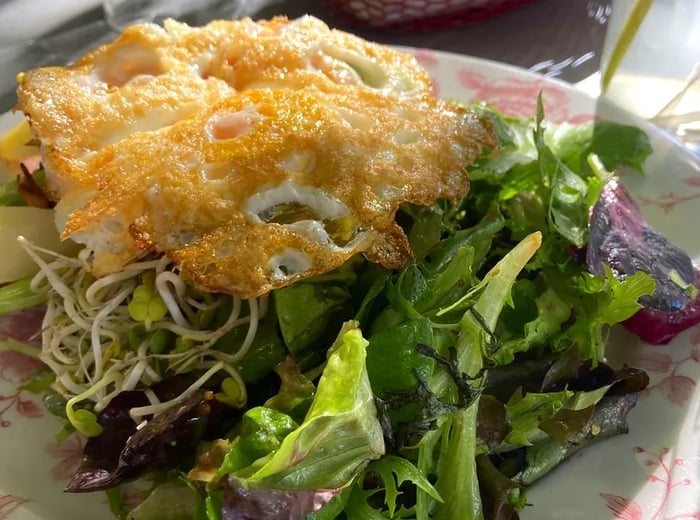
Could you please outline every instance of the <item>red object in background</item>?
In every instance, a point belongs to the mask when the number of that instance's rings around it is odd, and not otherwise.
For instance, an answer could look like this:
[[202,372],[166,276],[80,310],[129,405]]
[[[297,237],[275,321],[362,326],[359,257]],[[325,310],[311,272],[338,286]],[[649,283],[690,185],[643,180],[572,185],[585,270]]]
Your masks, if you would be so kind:
[[419,31],[450,28],[470,22],[479,21],[494,17],[532,2],[533,0],[323,0],[325,5],[338,17],[349,23],[367,28],[377,28],[404,31]]

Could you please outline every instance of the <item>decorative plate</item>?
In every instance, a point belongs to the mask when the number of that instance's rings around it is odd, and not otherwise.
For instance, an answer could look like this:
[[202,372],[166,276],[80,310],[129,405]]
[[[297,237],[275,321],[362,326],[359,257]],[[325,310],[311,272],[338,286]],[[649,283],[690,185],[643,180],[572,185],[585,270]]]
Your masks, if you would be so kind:
[[[661,520],[700,519],[700,325],[683,333],[667,346],[647,346],[623,330],[613,334],[610,357],[648,371],[652,381],[629,416],[630,434],[604,441],[578,454],[533,487],[528,496],[529,505],[522,513],[523,520],[587,520],[596,519]],[[700,262],[700,236],[694,226],[700,213],[700,160],[659,130],[625,114],[614,107],[595,100],[567,85],[509,66],[468,57],[423,50],[410,50],[433,76],[435,93],[444,98],[465,101],[486,100],[509,116],[526,117],[535,115],[537,93],[542,91],[547,119],[556,122],[581,122],[597,117],[642,125],[651,138],[654,152],[646,164],[646,177],[627,173],[624,178],[649,221],[692,256],[696,263]],[[0,519],[88,520],[110,517],[104,493],[68,495],[61,491],[80,460],[82,440],[73,434],[58,445],[54,439],[60,424],[45,412],[38,396],[16,387],[27,379],[37,362],[11,351],[0,351]],[[23,341],[33,333],[26,325],[32,322],[31,314],[0,319],[0,339],[11,337]],[[0,116],[0,131],[9,127],[17,116]],[[126,502],[139,501],[138,492],[127,493]]]

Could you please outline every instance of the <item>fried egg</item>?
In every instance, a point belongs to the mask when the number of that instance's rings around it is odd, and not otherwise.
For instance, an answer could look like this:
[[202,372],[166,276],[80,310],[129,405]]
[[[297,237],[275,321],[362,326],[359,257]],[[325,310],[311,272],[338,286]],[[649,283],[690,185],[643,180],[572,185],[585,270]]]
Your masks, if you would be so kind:
[[64,236],[87,246],[86,268],[98,276],[117,272],[150,252],[169,256],[187,277],[204,290],[251,297],[336,268],[358,252],[389,268],[401,268],[412,258],[408,240],[394,218],[400,203],[432,204],[437,198],[459,199],[468,193],[466,166],[495,142],[491,130],[472,112],[430,97],[430,78],[411,56],[327,27],[316,18],[306,17],[293,21],[282,18],[257,23],[250,20],[213,22],[199,29],[168,20],[163,27],[142,25],[129,28],[113,44],[101,47],[70,67],[40,69],[26,73],[19,86],[19,107],[26,115],[34,135],[40,142],[52,193],[57,200],[57,225]]
[[430,82],[427,74],[412,57],[337,30],[332,30],[320,20],[307,16],[293,21],[280,17],[256,23],[250,19],[231,21],[216,21],[197,29],[168,19],[162,27],[151,23],[129,27],[112,43],[98,48],[68,67],[47,67],[30,71],[23,75],[18,91],[18,108],[26,114],[33,131],[43,144],[43,163],[53,175],[52,187],[59,198],[73,186],[94,187],[100,174],[85,166],[94,153],[135,133],[156,131],[188,117],[237,92],[259,88],[281,88],[326,90],[337,85],[349,85],[402,98],[421,98],[430,91]]

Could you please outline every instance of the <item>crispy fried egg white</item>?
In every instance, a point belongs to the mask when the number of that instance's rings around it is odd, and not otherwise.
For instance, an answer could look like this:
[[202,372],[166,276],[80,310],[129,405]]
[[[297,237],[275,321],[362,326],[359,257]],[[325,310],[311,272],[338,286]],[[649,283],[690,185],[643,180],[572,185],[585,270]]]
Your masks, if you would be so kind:
[[280,17],[256,23],[250,19],[234,21],[216,21],[197,29],[168,19],[163,26],[145,24],[129,27],[112,43],[98,48],[68,67],[47,67],[26,72],[18,89],[18,108],[26,114],[33,131],[42,143],[42,159],[53,180],[52,187],[60,199],[74,186],[94,187],[100,174],[86,166],[96,152],[135,133],[156,131],[188,117],[240,91],[259,88],[281,88],[327,90],[339,85],[348,85],[402,98],[421,98],[430,92],[430,82],[426,73],[411,56],[329,28],[320,20],[307,16],[293,21]]
[[19,88],[20,105],[41,145],[53,195],[57,198],[61,233],[87,246],[86,268],[98,276],[118,271],[150,252],[166,254],[202,289],[251,297],[336,268],[359,252],[389,268],[400,268],[412,257],[406,235],[393,219],[400,203],[430,204],[440,197],[456,200],[467,194],[469,183],[465,167],[495,141],[491,132],[473,113],[430,97],[428,77],[412,57],[329,28],[312,17],[296,20],[214,22],[199,30],[168,21],[163,29],[148,24],[128,29],[117,41],[86,56],[72,67],[40,69],[27,73]]

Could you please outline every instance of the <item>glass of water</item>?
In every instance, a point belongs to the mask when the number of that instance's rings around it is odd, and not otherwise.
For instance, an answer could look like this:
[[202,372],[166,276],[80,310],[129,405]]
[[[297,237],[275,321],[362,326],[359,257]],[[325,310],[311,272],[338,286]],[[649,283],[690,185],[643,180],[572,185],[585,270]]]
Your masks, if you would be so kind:
[[[700,143],[700,0],[653,0],[649,5],[642,21],[610,80],[608,88],[603,95],[618,105],[671,131],[690,147]],[[611,15],[602,56],[602,69],[606,69],[633,8],[641,0],[613,0]]]
[[131,24],[149,22],[159,22],[167,18],[173,18],[194,25],[201,25],[213,19],[228,19],[237,18],[242,13],[246,0],[102,0],[107,24],[115,30],[120,31]]

